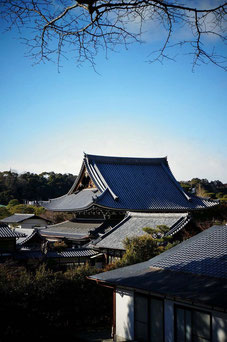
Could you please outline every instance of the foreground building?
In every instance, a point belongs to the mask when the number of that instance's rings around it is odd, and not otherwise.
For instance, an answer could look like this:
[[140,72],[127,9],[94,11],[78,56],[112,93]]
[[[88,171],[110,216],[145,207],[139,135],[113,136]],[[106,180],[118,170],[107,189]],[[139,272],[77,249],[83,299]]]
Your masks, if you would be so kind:
[[214,226],[185,241],[165,252],[145,262],[103,273],[89,277],[102,285],[112,287],[114,292],[114,309],[113,313],[114,323],[114,340],[119,341],[167,342],[198,341],[227,342],[227,226]]

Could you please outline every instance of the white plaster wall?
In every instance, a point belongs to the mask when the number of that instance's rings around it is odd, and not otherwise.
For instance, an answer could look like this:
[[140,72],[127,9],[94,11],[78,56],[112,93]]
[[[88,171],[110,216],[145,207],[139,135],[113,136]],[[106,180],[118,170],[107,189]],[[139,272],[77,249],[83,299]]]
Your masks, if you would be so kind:
[[213,316],[212,319],[212,341],[215,342],[227,342],[227,314],[215,312],[213,312],[212,315]]
[[164,300],[164,312],[165,336],[165,342],[173,342],[174,340],[174,302],[170,300]]
[[119,289],[117,289],[116,292],[116,334],[118,338],[120,338],[128,340],[133,340],[134,338],[134,295],[133,291],[127,291]]

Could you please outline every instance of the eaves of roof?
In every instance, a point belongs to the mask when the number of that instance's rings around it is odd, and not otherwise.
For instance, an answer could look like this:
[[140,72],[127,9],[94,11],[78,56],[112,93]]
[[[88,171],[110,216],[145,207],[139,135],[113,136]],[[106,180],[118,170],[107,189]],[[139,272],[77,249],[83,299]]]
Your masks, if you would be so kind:
[[[200,305],[217,309],[215,310],[227,311],[226,280],[218,278],[194,274],[184,272],[180,272],[153,267],[148,268],[134,273],[128,274],[128,277],[112,277],[106,275],[105,279],[100,279],[97,275],[88,277],[90,279],[113,287],[124,288],[146,292],[152,295],[160,296],[162,297],[179,301],[188,302],[192,304]],[[123,273],[124,268],[122,270]]]

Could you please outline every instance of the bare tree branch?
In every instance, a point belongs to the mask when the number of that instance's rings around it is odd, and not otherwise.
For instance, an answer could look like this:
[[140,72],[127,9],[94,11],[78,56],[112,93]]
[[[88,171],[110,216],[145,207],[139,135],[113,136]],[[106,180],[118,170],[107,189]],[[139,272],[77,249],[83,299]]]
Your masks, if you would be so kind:
[[[223,47],[221,54],[216,52],[216,47],[225,45],[227,40],[226,33],[227,24],[226,19],[227,3],[219,1],[219,5],[212,8],[199,8],[200,1],[190,1],[194,6],[188,6],[188,2],[178,4],[178,1],[156,0],[26,0],[1,0],[0,15],[9,30],[15,27],[21,30],[21,34],[29,48],[30,55],[39,61],[52,60],[56,54],[58,66],[64,54],[63,47],[68,52],[73,47],[78,64],[87,60],[94,66],[96,56],[101,48],[107,52],[122,44],[126,47],[133,42],[143,42],[144,29],[148,23],[157,23],[166,33],[161,46],[154,57],[149,61],[161,61],[171,57],[170,50],[175,50],[176,46],[190,48],[189,54],[192,54],[194,67],[201,62],[206,63],[210,62],[227,71],[226,58]],[[177,41],[180,29],[188,34],[184,37]],[[29,33],[26,39],[24,27]],[[154,24],[149,34],[153,34]],[[209,49],[212,42],[213,48]]]

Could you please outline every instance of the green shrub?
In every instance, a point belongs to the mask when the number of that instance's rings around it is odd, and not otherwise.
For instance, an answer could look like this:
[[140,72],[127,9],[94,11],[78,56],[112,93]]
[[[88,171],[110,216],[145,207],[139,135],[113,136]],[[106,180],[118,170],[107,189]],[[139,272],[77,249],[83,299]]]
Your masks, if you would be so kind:
[[7,208],[5,207],[0,207],[0,220],[11,215]]
[[23,204],[19,204],[19,205],[12,206],[10,209],[10,213],[13,214],[18,213],[22,213],[35,214],[35,210],[33,206],[31,206]]

